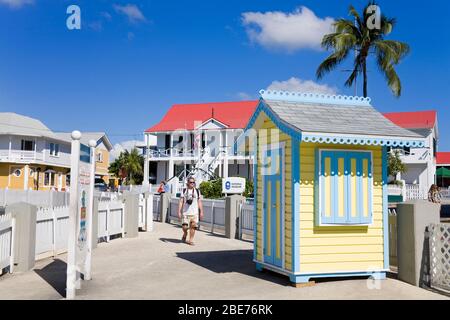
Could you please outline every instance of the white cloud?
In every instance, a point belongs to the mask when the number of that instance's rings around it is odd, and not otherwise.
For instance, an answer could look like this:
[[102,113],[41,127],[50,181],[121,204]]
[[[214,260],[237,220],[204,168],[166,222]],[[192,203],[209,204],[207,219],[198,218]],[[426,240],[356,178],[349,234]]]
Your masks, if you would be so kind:
[[[113,148],[110,152],[110,161],[114,161],[118,156],[119,158],[120,153],[125,151],[126,150],[130,151],[134,148],[138,146],[144,146],[145,142],[144,141],[136,140],[127,140],[129,141],[125,141],[118,143],[114,144]],[[157,138],[158,137],[151,135],[149,136],[150,140],[149,142],[150,146],[156,146],[157,142]]]
[[267,90],[289,91],[293,92],[312,93],[317,93],[328,94],[333,95],[337,93],[337,88],[329,86],[325,84],[319,84],[311,80],[303,80],[295,77],[291,77],[290,79],[283,81],[274,81],[268,86]]
[[130,151],[137,146],[144,145],[144,141],[134,140],[128,140],[130,141],[119,142],[121,143],[116,143],[113,148],[110,152],[110,160],[112,161],[118,157],[119,157],[120,153],[125,151],[126,150]]
[[128,32],[127,35],[127,39],[130,41],[134,39],[135,35],[133,32]]
[[147,21],[145,17],[138,7],[136,5],[132,4],[128,4],[123,6],[121,5],[114,4],[113,6],[116,12],[123,14],[127,16],[129,21],[132,23],[144,22]]
[[106,12],[101,12],[100,15],[107,20],[110,21],[112,20],[112,17],[110,13]]
[[16,9],[26,5],[35,3],[34,2],[34,0],[0,0],[0,4],[10,6],[8,7]]
[[332,32],[332,24],[335,20],[329,16],[323,19],[316,16],[313,11],[302,5],[291,13],[286,13],[279,11],[263,12],[246,12],[242,14],[242,22],[245,27],[250,40],[270,49],[286,50],[292,52],[301,49],[309,49],[320,50],[321,40],[325,34]]
[[236,94],[236,97],[241,100],[254,100],[256,99],[255,95],[252,95],[248,93],[244,92],[240,92]]

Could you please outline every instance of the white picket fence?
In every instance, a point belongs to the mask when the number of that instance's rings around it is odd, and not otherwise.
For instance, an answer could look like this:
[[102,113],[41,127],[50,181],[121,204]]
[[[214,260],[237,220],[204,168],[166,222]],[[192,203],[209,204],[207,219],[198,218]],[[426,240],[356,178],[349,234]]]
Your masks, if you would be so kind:
[[[36,260],[58,255],[67,251],[68,239],[68,232],[69,206],[61,206],[63,207],[38,208],[36,224],[36,243],[35,250]],[[109,241],[112,236],[124,235],[124,224],[125,206],[121,199],[99,201],[98,216],[98,239]],[[13,220],[10,214],[6,214],[4,208],[0,208],[0,273],[10,265],[13,241]]]
[[23,202],[38,206],[39,207],[58,207],[65,206],[69,205],[69,200],[70,196],[69,192],[48,191],[30,190],[0,189],[0,206],[6,207],[5,206],[20,202]]
[[50,255],[54,256],[67,250],[68,234],[69,206],[65,206],[63,207],[43,208],[39,208],[37,213],[36,234],[36,245],[35,252],[37,259]]
[[415,185],[407,184],[406,187],[406,200],[425,199],[427,199],[428,195],[423,193],[419,185]]
[[112,236],[120,235],[124,236],[124,220],[125,210],[124,203],[120,200],[111,200],[109,201],[99,201],[98,208],[98,235],[99,239],[109,241]]
[[[219,230],[223,232],[225,228],[225,200],[217,200],[203,199],[203,219],[199,223],[200,228],[207,231],[212,232]],[[179,198],[173,198],[170,200],[169,211],[169,217],[171,221],[179,222],[179,219],[177,213],[178,212]]]
[[[203,199],[203,219],[200,220],[199,225],[201,229],[214,233],[218,233],[223,234],[225,230],[225,199]],[[239,204],[238,219],[238,224],[239,238],[242,239],[244,234],[247,235],[253,235],[254,228],[253,223],[254,205],[246,202]],[[170,202],[168,215],[171,222],[173,221],[179,223],[179,219],[177,213],[178,212],[179,198],[172,198]]]
[[0,274],[2,274],[2,270],[10,265],[12,249],[12,221],[11,214],[6,214],[3,208],[0,208]]
[[240,203],[239,218],[239,238],[242,239],[242,235],[245,234],[249,235],[253,235],[254,229],[254,205],[252,204],[246,203],[242,203],[241,205]]

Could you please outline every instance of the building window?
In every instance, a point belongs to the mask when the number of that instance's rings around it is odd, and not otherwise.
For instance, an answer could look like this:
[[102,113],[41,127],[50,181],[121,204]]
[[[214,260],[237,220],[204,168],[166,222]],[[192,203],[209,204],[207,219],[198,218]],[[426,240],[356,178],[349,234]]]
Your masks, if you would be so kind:
[[30,177],[34,177],[35,171],[35,169],[34,168],[30,168],[29,171],[29,175]]
[[53,156],[57,156],[55,157],[59,156],[59,144],[54,143],[50,143],[50,155]]
[[371,152],[358,152],[334,150],[319,150],[319,164],[317,169],[317,174],[319,179],[318,202],[319,211],[318,216],[320,225],[370,224],[372,216],[372,196],[373,192],[372,163],[372,156]]
[[33,151],[34,149],[34,141],[30,140],[21,140],[21,150],[24,151]]
[[19,169],[15,169],[13,172],[13,175],[16,177],[20,177],[22,173],[23,172]]
[[44,174],[44,185],[47,186],[55,186],[55,172],[53,171],[46,171]]
[[96,161],[99,162],[103,162],[103,153],[99,152],[96,154]]

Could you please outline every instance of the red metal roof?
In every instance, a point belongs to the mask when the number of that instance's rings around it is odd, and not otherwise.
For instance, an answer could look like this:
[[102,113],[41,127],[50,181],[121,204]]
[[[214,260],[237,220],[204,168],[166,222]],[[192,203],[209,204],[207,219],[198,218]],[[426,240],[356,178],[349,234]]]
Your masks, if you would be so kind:
[[181,130],[193,130],[201,124],[212,118],[224,124],[231,129],[243,129],[248,123],[258,104],[258,100],[252,101],[226,102],[213,103],[191,104],[177,104],[172,106],[159,123],[147,129],[145,132],[163,132]]
[[427,111],[407,112],[384,113],[383,115],[397,125],[404,128],[409,129],[420,129],[424,128],[431,129],[435,126],[437,115],[436,111],[432,110]]
[[438,165],[450,165],[450,152],[437,152],[436,159],[437,166]]

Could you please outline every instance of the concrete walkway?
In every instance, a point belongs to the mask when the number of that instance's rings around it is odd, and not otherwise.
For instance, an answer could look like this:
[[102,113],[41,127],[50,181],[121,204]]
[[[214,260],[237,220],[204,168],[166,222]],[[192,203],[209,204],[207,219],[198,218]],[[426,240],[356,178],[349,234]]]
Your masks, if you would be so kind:
[[[155,230],[151,233],[140,233],[138,238],[113,240],[109,243],[102,243],[94,250],[93,261],[93,280],[83,283],[83,288],[77,292],[77,299],[390,299],[448,299],[448,297],[424,290],[393,279],[382,280],[380,289],[368,290],[366,279],[356,278],[343,280],[329,279],[320,280],[314,287],[298,288],[291,287],[287,277],[269,272],[257,272],[252,261],[252,243],[228,239],[202,232],[197,232],[195,247],[180,242],[181,228],[172,225],[155,223]],[[34,270],[21,274],[7,275],[0,277],[0,299],[62,299],[64,295],[66,263],[63,255],[55,260],[49,259],[38,262]]]

